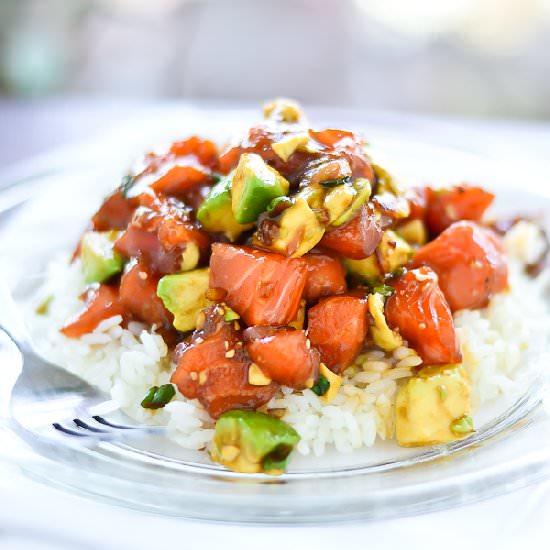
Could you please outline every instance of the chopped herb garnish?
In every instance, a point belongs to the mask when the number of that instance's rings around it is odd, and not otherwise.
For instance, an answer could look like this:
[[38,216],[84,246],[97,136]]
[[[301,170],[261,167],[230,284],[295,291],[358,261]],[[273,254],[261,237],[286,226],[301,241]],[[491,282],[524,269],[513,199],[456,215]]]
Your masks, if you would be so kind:
[[127,197],[130,190],[133,186],[135,182],[136,178],[131,175],[127,175],[122,178],[120,186],[120,190],[123,197]]
[[49,311],[49,307],[53,301],[54,297],[53,295],[48,295],[45,299],[41,301],[39,305],[36,307],[35,312],[38,315],[47,315]]
[[330,387],[330,383],[324,375],[320,375],[316,383],[311,387],[311,391],[313,391],[317,396],[322,396],[326,394]]
[[401,266],[400,266],[392,272],[392,276],[397,278],[403,276],[407,271],[405,267]]
[[165,384],[159,387],[155,386],[151,387],[141,403],[142,408],[153,409],[157,409],[162,408],[172,400],[176,393],[173,384]]
[[473,425],[473,421],[472,417],[468,415],[465,415],[460,418],[455,420],[451,423],[451,431],[456,434],[465,434],[470,433],[474,431]]
[[228,322],[240,319],[240,315],[233,310],[227,306],[224,306],[224,319],[227,323]]
[[321,185],[325,187],[335,187],[346,184],[351,182],[351,177],[349,176],[343,176],[345,177],[330,180],[326,180],[321,182]]
[[394,294],[395,290],[392,286],[386,285],[378,285],[373,288],[373,293],[376,293],[381,295],[385,297],[388,297]]
[[448,392],[445,385],[443,384],[442,384],[438,386],[438,389],[441,400],[444,401],[446,400],[448,396]]
[[276,216],[289,207],[293,205],[292,199],[286,196],[281,196],[273,199],[268,206],[267,209],[268,214],[272,217]]

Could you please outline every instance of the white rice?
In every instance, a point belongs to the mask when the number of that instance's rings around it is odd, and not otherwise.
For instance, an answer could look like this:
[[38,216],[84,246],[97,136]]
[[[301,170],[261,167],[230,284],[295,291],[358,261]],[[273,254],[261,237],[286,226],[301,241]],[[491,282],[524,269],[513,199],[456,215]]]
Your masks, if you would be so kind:
[[[50,359],[105,391],[130,416],[141,422],[168,426],[170,437],[187,449],[204,449],[213,436],[213,422],[197,400],[188,400],[180,394],[163,409],[150,412],[139,405],[150,386],[168,383],[174,367],[163,339],[140,323],[133,322],[123,329],[120,315],[104,320],[93,332],[77,340],[65,338],[58,329],[83,306],[79,298],[84,288],[79,261],[69,265],[64,257],[49,265],[46,280],[32,304],[33,310],[46,296],[55,296],[46,315],[30,315],[30,327],[38,348]],[[514,226],[505,239],[509,260],[510,290],[494,297],[488,307],[482,310],[457,312],[455,323],[462,347],[465,368],[471,373],[473,381],[473,400],[476,407],[513,391],[521,391],[529,379],[535,362],[527,359],[545,347],[550,327],[550,313],[547,306],[548,279],[546,274],[534,281],[523,274],[524,263],[535,261],[543,246],[540,234],[531,223],[521,222]],[[340,392],[330,404],[326,404],[311,391],[294,391],[283,387],[265,408],[282,411],[284,420],[295,427],[302,438],[296,449],[303,455],[314,454],[320,457],[330,445],[342,453],[374,445],[377,439],[391,439],[394,433],[394,401],[399,384],[422,362],[413,350],[403,346],[388,354],[374,349],[359,357],[355,365],[346,370]]]

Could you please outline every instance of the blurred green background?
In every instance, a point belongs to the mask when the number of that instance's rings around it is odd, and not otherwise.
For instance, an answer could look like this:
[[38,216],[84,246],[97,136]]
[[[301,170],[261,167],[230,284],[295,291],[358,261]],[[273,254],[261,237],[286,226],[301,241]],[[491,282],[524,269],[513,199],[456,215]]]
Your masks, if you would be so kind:
[[282,94],[310,103],[390,110],[402,110],[488,117],[550,119],[550,0],[125,0],[0,0],[0,96],[22,98],[81,97],[139,99],[165,99],[258,100]]

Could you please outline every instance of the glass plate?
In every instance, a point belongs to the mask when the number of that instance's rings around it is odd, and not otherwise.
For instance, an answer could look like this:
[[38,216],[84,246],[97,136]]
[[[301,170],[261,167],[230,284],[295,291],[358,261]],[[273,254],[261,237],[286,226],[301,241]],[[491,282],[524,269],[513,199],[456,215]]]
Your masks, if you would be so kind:
[[[522,395],[502,398],[476,415],[477,432],[463,441],[422,449],[401,449],[390,441],[345,456],[331,451],[321,458],[295,456],[287,473],[279,477],[231,473],[211,463],[206,455],[184,450],[153,437],[136,443],[101,442],[83,448],[70,440],[39,438],[6,421],[0,438],[3,455],[32,477],[119,504],[158,513],[208,520],[262,523],[306,523],[394,517],[435,510],[510,491],[550,474],[550,434],[549,407],[545,406],[547,379],[543,372]],[[29,164],[17,178],[4,183],[0,190],[0,269],[16,299],[22,302],[37,285],[51,256],[71,250],[103,195],[113,188],[133,158],[156,143],[194,132],[221,138],[250,118],[250,112],[182,110],[176,121],[167,115],[141,124],[139,132],[128,128],[97,142],[71,149],[73,154],[54,157],[39,167]],[[533,179],[521,183],[503,166],[472,154],[416,142],[371,126],[364,133],[408,181],[447,183],[465,180],[478,182],[497,191],[496,209],[500,214],[550,211],[550,196],[536,191],[545,188]],[[0,338],[0,397],[4,414],[18,359],[6,339]],[[547,366],[547,354],[529,358]]]

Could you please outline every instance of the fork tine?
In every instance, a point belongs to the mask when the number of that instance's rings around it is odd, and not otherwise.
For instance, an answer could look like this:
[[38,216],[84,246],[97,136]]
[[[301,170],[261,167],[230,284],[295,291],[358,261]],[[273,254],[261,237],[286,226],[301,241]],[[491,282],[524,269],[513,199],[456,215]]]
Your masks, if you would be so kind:
[[57,430],[69,435],[75,436],[84,437],[87,435],[83,433],[73,429],[68,428],[59,423],[53,423],[52,426]]
[[97,415],[92,417],[95,420],[99,423],[112,428],[121,429],[129,429],[127,430],[135,429],[134,427],[111,423],[102,417]]
[[76,418],[72,420],[77,426],[83,429],[96,433],[106,433],[109,431],[100,428],[96,428],[77,418]]

